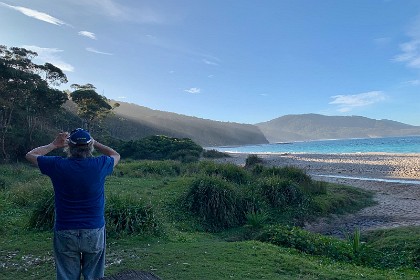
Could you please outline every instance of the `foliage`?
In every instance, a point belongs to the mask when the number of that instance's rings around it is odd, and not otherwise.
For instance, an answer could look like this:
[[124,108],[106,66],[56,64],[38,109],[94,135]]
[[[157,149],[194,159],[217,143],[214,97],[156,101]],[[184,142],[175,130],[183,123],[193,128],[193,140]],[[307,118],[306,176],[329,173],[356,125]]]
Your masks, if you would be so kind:
[[290,180],[298,184],[303,187],[306,185],[308,185],[312,184],[312,180],[310,176],[305,173],[302,169],[296,167],[290,166],[286,166],[284,167],[277,167],[265,168],[262,174],[262,176],[277,176],[287,180]]
[[224,158],[229,157],[231,156],[227,153],[222,152],[212,149],[208,150],[203,150],[202,156],[205,158],[213,159],[218,158]]
[[412,227],[402,227],[391,229],[373,231],[364,233],[361,237],[361,240],[366,248],[363,258],[367,262],[376,267],[387,268],[409,267],[412,268],[420,269],[420,227]]
[[136,234],[149,235],[158,235],[161,229],[160,223],[155,214],[153,207],[150,205],[143,205],[137,201],[129,197],[121,197],[117,195],[111,195],[108,198],[105,213],[105,217],[107,228],[107,233],[111,236],[116,236]]
[[262,164],[263,162],[263,161],[259,156],[254,154],[250,154],[246,159],[245,163],[245,167],[248,168],[254,167],[254,166],[258,164]]
[[61,106],[67,99],[67,95],[61,91],[53,88],[50,86],[68,82],[65,74],[58,68],[49,63],[42,65],[35,64],[33,60],[37,55],[37,53],[23,48],[0,46],[0,151],[2,158],[6,162],[21,156],[22,152],[26,150],[34,144],[34,134],[40,126],[47,124],[50,125],[55,116],[61,111]]
[[41,230],[49,230],[53,229],[54,225],[54,216],[55,210],[54,195],[52,189],[44,191],[44,193],[36,203],[34,208],[31,214],[29,222],[29,228]]
[[112,112],[111,111],[113,108],[109,103],[108,99],[104,96],[99,94],[95,91],[96,89],[93,85],[89,84],[85,85],[81,85],[73,84],[72,86],[75,90],[70,94],[71,100],[75,102],[78,106],[78,113],[79,117],[83,120],[87,129],[91,129],[94,124],[99,122]]
[[204,174],[210,176],[216,176],[233,183],[240,184],[246,184],[250,179],[250,174],[245,170],[239,166],[232,164],[228,163],[224,164],[218,164],[212,161],[199,161],[201,162],[190,164],[184,172],[189,175],[198,174]]
[[297,227],[283,226],[276,225],[278,226],[271,226],[258,237],[258,240],[271,243],[276,245],[293,248],[309,254],[326,256],[341,261],[349,261],[353,259],[354,255],[350,243],[338,239],[333,237],[329,237],[309,232]]
[[206,176],[204,175],[198,177],[192,181],[187,194],[184,200],[184,204],[187,210],[192,212],[201,220],[208,230],[213,231],[217,231],[239,225],[243,224],[245,220],[245,216],[244,201],[236,187],[236,186],[217,177]]
[[[230,278],[247,279],[382,279],[419,279],[418,263],[420,227],[376,231],[369,233],[361,232],[359,251],[349,241],[315,235],[296,227],[279,226],[268,204],[261,196],[256,182],[263,179],[259,175],[250,177],[248,182],[240,185],[228,182],[220,176],[205,176],[199,169],[200,163],[189,164],[153,161],[149,163],[153,170],[164,164],[180,166],[180,175],[149,176],[141,179],[136,175],[137,161],[121,162],[125,175],[108,177],[106,185],[107,209],[112,206],[121,230],[107,235],[107,276],[126,269],[151,270],[164,279],[226,279]],[[0,177],[6,184],[0,191],[0,242],[2,246],[0,253],[2,279],[52,279],[54,275],[54,262],[51,253],[52,232],[27,229],[27,223],[40,198],[45,197],[44,188],[52,189],[47,177],[40,175],[38,170],[24,165],[0,165]],[[196,224],[200,218],[178,203],[184,200],[196,179],[202,176],[217,180],[217,186],[233,189],[243,203],[242,222],[235,226],[220,230],[216,233]],[[337,198],[344,209],[356,209],[350,204],[364,204],[363,199],[368,194],[355,192],[349,187],[325,184],[326,194],[311,194],[311,198],[323,197],[321,203],[333,203]],[[279,235],[275,229],[271,231],[274,237],[285,235],[286,245],[280,245],[248,239],[266,234],[272,228],[279,228]],[[155,227],[153,222],[135,233],[132,229],[139,225],[126,221],[154,217]],[[39,186],[39,192],[30,203],[32,192],[20,193],[24,186],[29,186],[34,183]],[[17,194],[28,197],[25,203],[15,202],[13,197]],[[351,260],[337,261],[351,255]],[[336,206],[324,208],[333,211]],[[149,212],[143,216],[142,208]]]
[[272,207],[280,208],[284,208],[287,206],[302,206],[305,199],[303,192],[299,188],[297,184],[292,181],[283,179],[277,176],[270,176],[260,180],[259,185],[262,194],[269,202]]
[[198,160],[203,149],[203,148],[195,143],[190,139],[186,138],[180,139],[161,135],[159,136],[151,136],[138,140],[125,142],[118,149],[123,158],[139,159],[162,160],[166,159],[177,160],[184,162],[190,162]]
[[157,176],[176,176],[180,175],[181,171],[181,166],[180,162],[169,160],[163,161],[127,161],[123,163],[116,166],[113,173],[117,176],[124,176],[136,178],[136,177]]
[[257,211],[253,209],[246,213],[246,217],[247,225],[254,229],[262,229],[267,222],[269,217],[269,215],[266,211],[262,210],[259,210]]

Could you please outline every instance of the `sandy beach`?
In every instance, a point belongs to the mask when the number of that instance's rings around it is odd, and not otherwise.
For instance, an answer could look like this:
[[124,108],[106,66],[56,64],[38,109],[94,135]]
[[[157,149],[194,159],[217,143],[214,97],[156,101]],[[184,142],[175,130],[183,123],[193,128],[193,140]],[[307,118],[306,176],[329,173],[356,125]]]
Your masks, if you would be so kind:
[[[316,232],[341,236],[346,232],[353,232],[355,228],[359,228],[363,231],[384,228],[391,228],[401,226],[420,226],[420,154],[359,153],[358,153],[356,154],[258,154],[266,166],[293,166],[303,169],[315,180],[331,182],[357,187],[374,192],[374,198],[378,205],[363,209],[355,214],[340,216],[334,216],[307,223],[306,229]],[[248,154],[232,153],[230,158],[219,159],[218,162],[227,162],[239,165],[244,165]]]

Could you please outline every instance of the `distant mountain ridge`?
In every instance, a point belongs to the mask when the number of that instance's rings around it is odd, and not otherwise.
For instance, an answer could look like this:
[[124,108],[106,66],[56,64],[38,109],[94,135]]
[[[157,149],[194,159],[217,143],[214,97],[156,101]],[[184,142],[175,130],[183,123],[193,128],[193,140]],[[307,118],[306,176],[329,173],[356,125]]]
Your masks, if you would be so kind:
[[359,116],[328,116],[317,114],[286,115],[266,122],[262,122],[255,125],[216,121],[156,110],[130,103],[118,102],[120,106],[114,110],[116,115],[107,118],[105,123],[112,135],[124,140],[133,140],[152,135],[166,135],[171,137],[188,138],[205,147],[256,144],[327,139],[365,138],[397,136],[420,135],[420,126],[414,126],[390,120],[377,120]]
[[303,114],[299,115],[287,115],[269,121],[256,124],[270,143],[279,142],[330,139],[363,138],[384,137],[397,136],[420,135],[420,126],[413,126],[390,120],[377,120],[359,116],[328,116],[317,114]]
[[119,138],[128,140],[131,139],[137,139],[151,135],[166,135],[171,137],[188,138],[203,146],[243,145],[250,144],[260,144],[268,142],[258,127],[250,124],[242,124],[230,122],[223,122],[204,119],[173,113],[150,109],[145,107],[130,103],[118,102],[121,105],[114,110],[115,116],[111,117],[106,121],[108,129],[110,129],[112,135],[118,135]]

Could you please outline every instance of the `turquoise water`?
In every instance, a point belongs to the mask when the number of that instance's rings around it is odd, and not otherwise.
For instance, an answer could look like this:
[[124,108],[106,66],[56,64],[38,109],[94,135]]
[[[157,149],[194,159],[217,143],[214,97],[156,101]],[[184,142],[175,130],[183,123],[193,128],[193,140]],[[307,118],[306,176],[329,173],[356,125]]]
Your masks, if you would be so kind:
[[209,148],[224,152],[253,153],[318,153],[322,154],[335,153],[360,153],[373,152],[396,153],[400,153],[404,154],[409,153],[420,153],[420,136],[409,136],[407,137],[394,137],[378,138],[356,139],[325,140],[319,141],[310,141],[283,143],[269,144],[222,147],[213,147]]

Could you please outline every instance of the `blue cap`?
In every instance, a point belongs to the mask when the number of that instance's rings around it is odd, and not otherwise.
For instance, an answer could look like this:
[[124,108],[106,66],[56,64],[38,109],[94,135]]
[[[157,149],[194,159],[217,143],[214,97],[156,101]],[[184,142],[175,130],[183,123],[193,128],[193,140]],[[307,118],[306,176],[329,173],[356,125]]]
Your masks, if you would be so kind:
[[85,145],[89,144],[92,140],[92,139],[88,131],[81,128],[77,128],[71,132],[69,138],[69,142],[75,145]]

